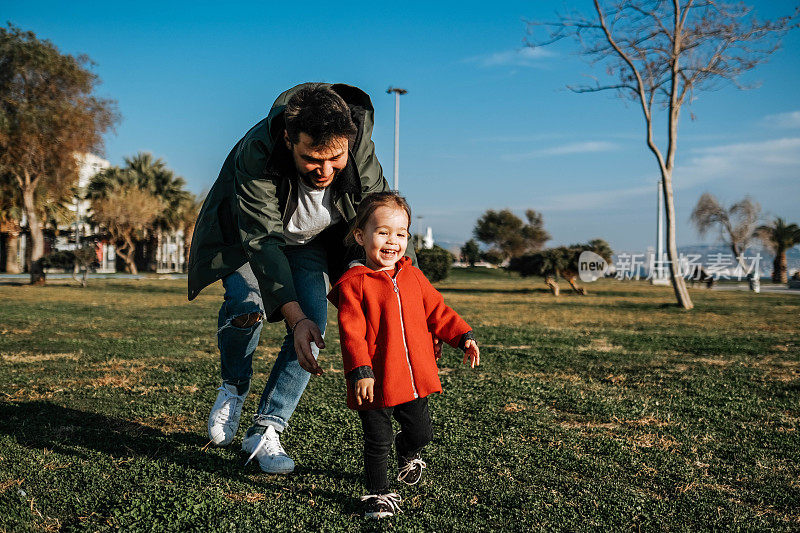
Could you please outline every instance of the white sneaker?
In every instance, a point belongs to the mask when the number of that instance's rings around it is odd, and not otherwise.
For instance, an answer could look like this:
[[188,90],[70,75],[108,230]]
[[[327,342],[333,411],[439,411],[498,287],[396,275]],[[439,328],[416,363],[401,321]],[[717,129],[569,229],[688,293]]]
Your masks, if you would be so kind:
[[253,433],[245,437],[242,443],[242,450],[250,454],[245,466],[253,459],[256,458],[262,471],[274,474],[285,474],[293,472],[295,465],[294,461],[287,455],[280,442],[278,433],[273,426],[266,426],[265,433]]
[[219,392],[214,405],[211,411],[208,422],[208,434],[213,443],[217,446],[225,446],[231,443],[235,436],[238,429],[244,401],[249,391],[238,396],[236,385],[224,384],[218,388]]

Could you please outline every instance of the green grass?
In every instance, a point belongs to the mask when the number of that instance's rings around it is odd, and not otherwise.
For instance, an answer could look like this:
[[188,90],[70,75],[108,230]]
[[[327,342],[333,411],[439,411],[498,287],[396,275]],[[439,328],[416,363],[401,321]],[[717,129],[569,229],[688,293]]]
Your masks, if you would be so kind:
[[[92,280],[86,290],[65,284],[42,287],[0,285],[0,384],[0,530],[333,530],[474,531],[602,528],[618,530],[800,529],[800,300],[797,296],[691,290],[697,308],[689,313],[674,307],[671,289],[638,282],[601,281],[588,286],[589,296],[550,296],[541,280],[516,278],[503,272],[457,271],[439,286],[447,301],[471,323],[481,344],[483,365],[475,371],[460,365],[460,355],[447,347],[440,365],[445,394],[432,398],[435,440],[424,453],[429,468],[419,486],[401,488],[403,513],[387,522],[367,525],[358,514],[358,497],[363,493],[359,418],[345,407],[335,314],[331,313],[327,348],[320,357],[326,375],[312,380],[282,441],[299,466],[289,477],[264,475],[253,464],[244,470],[239,438],[230,449],[206,449],[205,422],[218,385],[218,358],[214,333],[221,290],[215,285],[191,303],[185,302],[185,282],[151,279],[135,281]],[[283,333],[281,325],[265,326],[256,359],[255,388],[263,387]],[[258,393],[248,396],[244,420],[253,413]]]

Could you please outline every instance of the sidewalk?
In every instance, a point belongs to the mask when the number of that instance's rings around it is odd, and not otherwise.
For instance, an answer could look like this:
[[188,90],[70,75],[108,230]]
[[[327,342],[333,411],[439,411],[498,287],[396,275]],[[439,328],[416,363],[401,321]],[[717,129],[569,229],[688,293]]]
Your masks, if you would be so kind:
[[[791,289],[782,284],[766,284],[762,283],[760,287],[760,293],[775,293],[800,295],[800,289]],[[718,284],[713,287],[712,290],[719,291],[750,291],[748,283],[734,284],[727,283],[729,284]]]
[[[90,273],[87,279],[186,279],[188,274],[182,273],[165,273],[161,274],[149,273],[139,274],[135,275],[123,273],[112,273],[104,274]],[[5,281],[26,281],[30,279],[30,274],[26,273],[18,274],[12,274],[0,273],[0,280]],[[62,273],[54,273],[46,275],[47,280],[73,279],[72,274]],[[77,276],[80,280],[81,273]]]

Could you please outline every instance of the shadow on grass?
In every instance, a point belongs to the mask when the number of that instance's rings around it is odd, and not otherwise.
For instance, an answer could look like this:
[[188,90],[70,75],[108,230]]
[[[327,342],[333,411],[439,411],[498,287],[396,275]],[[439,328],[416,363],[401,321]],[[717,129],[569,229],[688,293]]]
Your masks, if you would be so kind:
[[[624,309],[639,310],[643,311],[648,310],[668,310],[683,311],[675,303],[659,301],[647,302],[640,302],[620,301],[613,304],[613,309]],[[578,308],[584,309],[593,308],[607,311],[611,306],[605,303],[600,303],[594,302],[590,299],[575,299],[568,301],[563,301],[559,304],[562,306]]]
[[113,456],[160,458],[181,457],[180,463],[190,463],[202,458],[201,463],[207,463],[210,457],[201,450],[205,443],[202,437],[190,432],[169,434],[157,429],[134,422],[101,414],[78,410],[40,401],[0,403],[0,417],[5,423],[0,426],[0,433],[5,433],[15,438],[18,443],[29,448],[49,448],[68,455],[81,455],[77,448],[86,448]]
[[[244,469],[244,453],[234,460],[214,453],[207,453],[203,449],[207,442],[206,436],[190,432],[166,433],[162,430],[131,421],[102,414],[78,410],[40,401],[0,403],[0,434],[6,434],[12,437],[22,446],[32,449],[48,449],[61,454],[92,460],[85,451],[92,450],[108,455],[111,460],[129,457],[168,461],[175,464],[245,482],[251,482],[250,474],[259,470],[256,462]],[[354,482],[358,479],[356,475],[313,465],[296,468],[294,476],[321,476]],[[337,495],[331,494],[331,500],[335,501]],[[267,485],[274,485],[266,477]]]
[[436,289],[441,293],[486,294],[496,293],[501,294],[551,294],[549,289],[534,288],[512,289],[507,289],[499,288],[493,289],[471,288],[456,288],[440,287]]

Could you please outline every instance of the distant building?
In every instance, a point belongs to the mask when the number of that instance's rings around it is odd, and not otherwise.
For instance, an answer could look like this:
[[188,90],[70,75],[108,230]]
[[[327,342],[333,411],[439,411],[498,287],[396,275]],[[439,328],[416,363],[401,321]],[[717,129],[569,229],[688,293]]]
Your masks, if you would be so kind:
[[93,232],[89,220],[91,206],[89,200],[85,199],[87,188],[92,177],[101,171],[111,166],[108,161],[93,154],[80,154],[75,157],[79,163],[78,193],[69,209],[75,213],[75,218],[74,229],[80,235],[89,235]]
[[100,273],[111,273],[116,272],[116,257],[114,245],[99,235],[99,228],[91,224],[91,203],[86,197],[87,188],[92,177],[101,171],[111,166],[109,161],[91,153],[75,154],[79,165],[78,174],[78,180],[76,194],[68,208],[75,214],[72,222],[58,227],[58,233],[53,242],[53,250],[72,250],[89,240],[94,243],[95,251],[98,264],[96,271]]
[[[92,178],[99,172],[110,167],[110,162],[94,154],[84,153],[75,155],[78,165],[78,176],[76,194],[67,207],[74,215],[69,223],[54,228],[50,227],[45,230],[45,253],[62,250],[72,250],[90,243],[94,246],[98,265],[95,272],[104,273],[116,273],[117,258],[114,245],[102,229],[91,222],[91,203],[86,197],[88,186]],[[173,232],[151,232],[149,240],[136,244],[142,249],[136,253],[143,258],[137,260],[141,270],[149,268],[161,273],[182,272],[186,262],[183,243],[184,233],[181,229]],[[6,261],[5,252],[11,254],[12,259],[22,270],[25,260],[29,238],[24,229],[26,222],[23,217],[21,224],[23,228],[14,250],[6,250],[6,243],[9,239],[10,229],[0,226],[0,244],[3,252],[0,258],[5,266]],[[146,257],[152,258],[148,267]]]
[[422,242],[423,248],[428,249],[432,249],[434,245],[434,240],[432,231],[432,227],[428,226],[426,232],[425,236],[423,237]]

